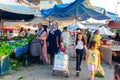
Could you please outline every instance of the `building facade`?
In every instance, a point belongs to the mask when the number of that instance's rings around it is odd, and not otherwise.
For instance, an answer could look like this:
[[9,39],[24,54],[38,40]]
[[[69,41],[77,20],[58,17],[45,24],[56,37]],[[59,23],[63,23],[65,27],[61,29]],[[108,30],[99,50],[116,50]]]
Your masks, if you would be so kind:
[[62,0],[17,0],[17,2],[22,4],[32,9],[33,10],[37,11],[38,10],[44,9],[51,8],[56,4],[61,4],[62,2]]

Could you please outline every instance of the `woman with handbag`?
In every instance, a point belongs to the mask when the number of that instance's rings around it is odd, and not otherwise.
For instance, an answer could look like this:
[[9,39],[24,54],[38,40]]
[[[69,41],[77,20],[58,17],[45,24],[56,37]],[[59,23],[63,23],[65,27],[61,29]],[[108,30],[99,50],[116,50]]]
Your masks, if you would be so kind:
[[53,65],[54,61],[55,54],[57,54],[57,52],[58,52],[60,47],[61,33],[60,29],[58,29],[58,22],[54,21],[52,25],[51,24],[51,28],[49,32],[47,40],[47,44],[49,49],[50,59],[50,64]]

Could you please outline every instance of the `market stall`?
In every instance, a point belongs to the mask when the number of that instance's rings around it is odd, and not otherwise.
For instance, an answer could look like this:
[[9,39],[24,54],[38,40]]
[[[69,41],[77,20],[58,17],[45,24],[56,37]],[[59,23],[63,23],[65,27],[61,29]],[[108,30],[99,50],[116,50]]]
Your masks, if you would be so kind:
[[109,64],[110,64],[111,67],[112,64],[112,57],[115,53],[117,57],[118,56],[120,55],[120,42],[117,42],[113,41],[112,44],[101,45],[100,50],[102,54],[102,57],[103,61],[104,61]]
[[[18,62],[19,59],[17,58],[23,54],[23,53],[27,52],[28,47],[27,43],[28,45],[29,41],[35,37],[32,33],[30,36],[21,38],[22,37],[16,37],[11,41],[0,41],[0,75],[4,74],[5,73],[9,72],[10,68],[11,69],[15,70],[18,66],[19,64],[19,60]],[[16,60],[12,60],[15,58],[16,58]]]
[[[3,25],[3,22],[8,21],[15,21],[13,22],[18,21],[29,21],[33,19],[34,17],[34,13],[35,15],[34,11],[16,2],[12,0],[13,1],[9,0],[4,0],[0,2],[0,27],[1,29]],[[1,30],[0,28],[0,34],[1,32],[0,36],[4,35],[3,34],[2,28]]]

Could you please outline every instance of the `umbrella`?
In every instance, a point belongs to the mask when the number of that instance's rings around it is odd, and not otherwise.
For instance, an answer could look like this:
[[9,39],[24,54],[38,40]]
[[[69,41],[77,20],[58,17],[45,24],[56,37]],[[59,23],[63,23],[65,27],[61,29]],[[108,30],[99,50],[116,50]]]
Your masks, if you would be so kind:
[[72,3],[66,4],[58,4],[53,7],[54,8],[45,9],[41,10],[41,15],[43,18],[47,18],[47,17],[56,19],[61,20],[66,20],[75,18],[76,19],[82,21],[89,20],[87,19],[92,18],[98,20],[110,19],[114,20],[118,19],[116,18],[116,14],[109,12],[108,12],[103,8],[98,7],[94,6],[91,5],[89,1],[90,0],[76,0]]
[[18,20],[24,20],[25,21],[30,20],[34,18],[34,11],[18,3],[14,1],[8,0],[4,0],[0,2],[0,19],[5,20],[15,20],[13,21]]

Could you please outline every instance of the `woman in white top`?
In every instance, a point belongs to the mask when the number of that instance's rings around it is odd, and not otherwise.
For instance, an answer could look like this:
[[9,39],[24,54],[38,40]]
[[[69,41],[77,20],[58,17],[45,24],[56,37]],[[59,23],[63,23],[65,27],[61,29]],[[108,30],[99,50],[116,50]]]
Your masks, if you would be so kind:
[[20,31],[18,36],[20,37],[24,37],[25,36],[25,32],[23,27],[21,27]]
[[28,28],[27,33],[28,38],[31,34],[32,34],[30,28]]
[[85,46],[85,42],[82,34],[80,33],[78,33],[76,39],[75,43],[76,57],[76,76],[79,76],[79,71],[81,71],[80,64],[81,66],[82,57],[84,52],[83,51],[83,50]]

